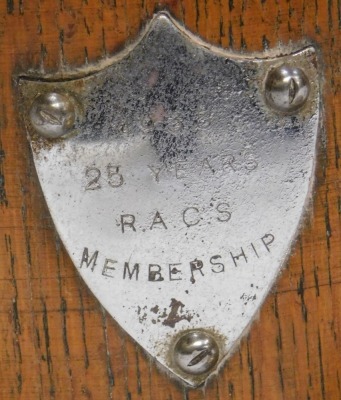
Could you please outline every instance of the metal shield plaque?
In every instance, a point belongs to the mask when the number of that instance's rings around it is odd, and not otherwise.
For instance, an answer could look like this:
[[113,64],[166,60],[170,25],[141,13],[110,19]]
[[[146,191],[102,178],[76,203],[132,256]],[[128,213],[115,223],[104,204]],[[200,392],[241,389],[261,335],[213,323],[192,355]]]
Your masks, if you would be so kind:
[[269,57],[243,57],[206,44],[180,27],[165,13],[155,17],[135,44],[101,65],[77,72],[71,71],[55,77],[27,76],[20,79],[23,111],[39,180],[56,227],[62,240],[81,276],[100,302],[128,334],[132,337],[158,362],[188,384],[195,386],[204,382],[234,350],[269,292],[289,253],[312,190],[319,116],[319,93],[316,55],[312,46],[291,54]]

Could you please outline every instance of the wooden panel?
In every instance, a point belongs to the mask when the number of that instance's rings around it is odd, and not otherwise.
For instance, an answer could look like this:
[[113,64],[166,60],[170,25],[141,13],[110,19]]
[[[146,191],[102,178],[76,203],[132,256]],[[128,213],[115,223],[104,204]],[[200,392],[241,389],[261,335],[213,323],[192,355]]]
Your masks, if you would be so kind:
[[[341,34],[341,0],[205,0],[162,0],[2,0],[0,4],[0,320],[0,399],[42,399],[194,400],[259,399],[341,399],[341,265],[340,220],[341,206],[339,145],[341,129]],[[240,348],[217,377],[208,384],[205,390],[185,390],[165,376],[121,330],[103,310],[79,278],[54,229],[38,183],[25,133],[17,118],[16,99],[16,77],[29,69],[52,72],[97,61],[110,55],[135,38],[142,24],[158,9],[167,9],[191,30],[210,42],[228,48],[247,52],[272,48],[280,43],[313,40],[317,45],[323,64],[323,100],[326,147],[322,148],[315,199],[286,268]]]

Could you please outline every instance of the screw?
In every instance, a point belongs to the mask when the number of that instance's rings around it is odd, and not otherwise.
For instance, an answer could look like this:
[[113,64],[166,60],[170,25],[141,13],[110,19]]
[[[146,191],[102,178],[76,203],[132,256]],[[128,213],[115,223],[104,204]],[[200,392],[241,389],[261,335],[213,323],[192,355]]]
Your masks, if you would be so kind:
[[299,68],[284,64],[270,71],[266,78],[265,87],[266,99],[271,107],[278,111],[285,112],[291,112],[296,111],[304,105],[308,97],[310,90],[309,80],[303,70]]
[[75,101],[71,96],[54,92],[50,92],[41,95],[36,98],[33,103],[30,110],[30,120],[33,127],[39,134],[46,138],[51,139],[58,138],[70,132],[74,127],[76,116],[76,112]]
[[219,349],[217,343],[211,335],[201,330],[191,331],[185,333],[177,342],[174,349],[174,359],[179,368],[186,373],[196,375],[206,373],[216,365],[219,355]]

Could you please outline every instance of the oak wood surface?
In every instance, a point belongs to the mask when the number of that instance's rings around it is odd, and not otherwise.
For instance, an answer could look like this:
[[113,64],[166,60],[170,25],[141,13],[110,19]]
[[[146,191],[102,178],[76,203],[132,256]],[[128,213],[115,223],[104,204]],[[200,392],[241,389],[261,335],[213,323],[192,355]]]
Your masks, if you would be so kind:
[[[0,399],[55,399],[180,400],[301,399],[332,400],[341,398],[341,258],[340,225],[341,203],[340,179],[341,101],[341,0],[162,0],[5,0],[0,0]],[[186,390],[163,374],[135,343],[128,338],[100,306],[78,276],[55,231],[39,186],[26,136],[18,118],[16,76],[29,70],[53,72],[98,61],[112,54],[134,39],[145,22],[159,9],[167,9],[193,32],[210,42],[230,49],[247,52],[273,48],[282,43],[313,41],[318,48],[323,68],[323,122],[326,138],[326,148],[322,147],[314,202],[287,266],[239,349],[216,378],[210,381],[204,390]]]

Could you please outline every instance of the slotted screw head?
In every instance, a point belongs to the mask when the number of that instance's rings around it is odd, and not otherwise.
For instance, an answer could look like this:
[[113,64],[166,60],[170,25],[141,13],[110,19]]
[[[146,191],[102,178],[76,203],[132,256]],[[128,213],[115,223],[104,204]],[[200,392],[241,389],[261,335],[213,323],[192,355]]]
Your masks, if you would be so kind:
[[266,77],[265,86],[265,94],[268,104],[277,111],[286,112],[293,112],[299,110],[306,102],[308,98],[310,90],[310,86],[309,81],[305,73],[300,68],[284,64],[270,71]]
[[196,331],[190,331],[181,336],[175,345],[174,352],[174,359],[179,368],[186,373],[196,375],[198,375],[209,372],[217,363],[219,356],[219,348],[214,338],[209,334],[203,331],[198,330]]
[[34,129],[45,138],[52,139],[58,138],[70,132],[74,126],[76,118],[76,108],[74,99],[69,95],[53,92],[45,93],[39,96],[34,100],[29,113],[30,121]]

